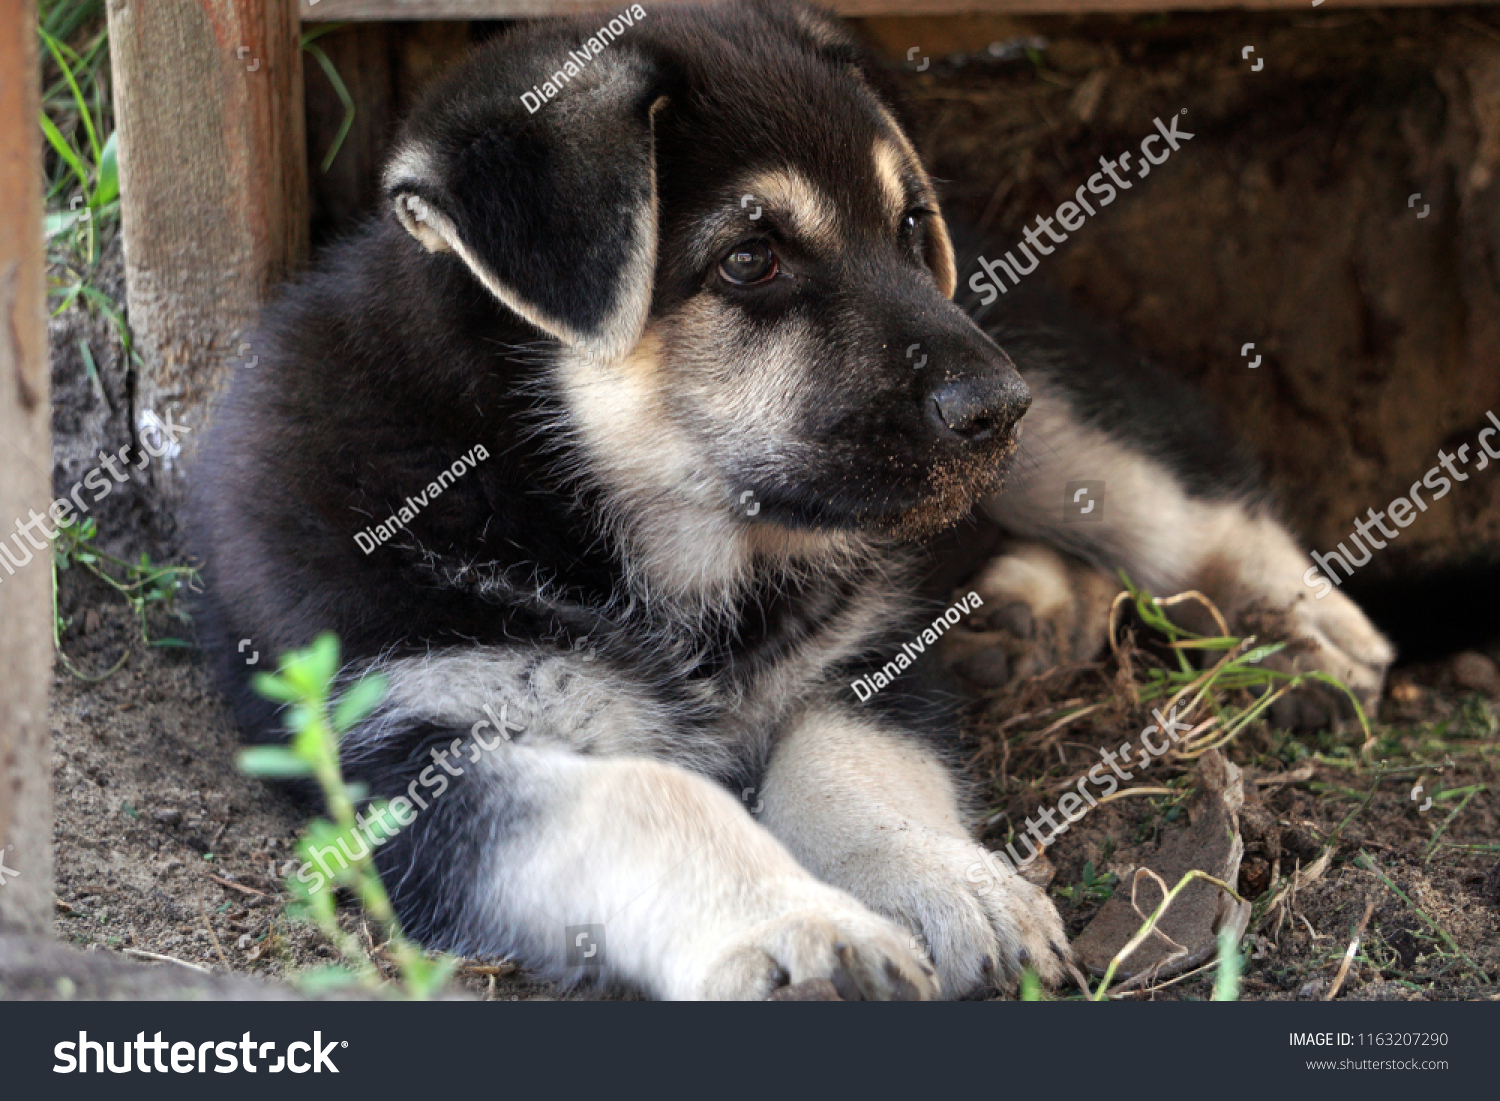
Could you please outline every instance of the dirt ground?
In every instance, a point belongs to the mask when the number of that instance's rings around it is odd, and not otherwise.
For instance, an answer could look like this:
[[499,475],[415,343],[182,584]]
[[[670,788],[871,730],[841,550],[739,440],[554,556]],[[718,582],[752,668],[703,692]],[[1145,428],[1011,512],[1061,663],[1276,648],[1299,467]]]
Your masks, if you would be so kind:
[[[1286,516],[1320,549],[1346,538],[1352,518],[1405,492],[1437,459],[1438,449],[1472,442],[1489,409],[1500,411],[1500,20],[1440,9],[1408,12],[1366,11],[988,21],[872,20],[870,30],[896,59],[914,45],[932,60],[926,72],[906,71],[920,149],[946,186],[946,204],[1011,249],[1038,215],[1051,214],[1109,158],[1130,150],[1175,112],[1193,138],[1043,259],[1035,277],[1055,282],[1156,360],[1203,387],[1266,464]],[[1500,477],[1477,478],[1409,530],[1374,569],[1391,576],[1460,554],[1500,556]],[[1035,61],[945,52],[991,39],[1012,42],[1039,35],[1049,43]],[[1263,362],[1248,370],[1247,342]]]
[[[1486,695],[1456,680],[1483,683],[1468,660],[1402,670],[1381,710],[1377,751],[1361,759],[1358,730],[1297,739],[1265,728],[1243,736],[1227,754],[1246,771],[1249,804],[1241,822],[1247,849],[1237,888],[1257,909],[1242,997],[1277,1000],[1320,997],[1329,987],[1367,900],[1376,904],[1356,961],[1338,995],[1355,999],[1500,998],[1500,682]],[[76,623],[64,640],[70,659],[85,672],[107,668],[128,648],[131,660],[110,678],[90,684],[59,666],[53,681],[54,784],[56,795],[57,937],[74,945],[165,956],[210,968],[281,978],[336,961],[335,950],[317,932],[284,917],[281,879],[309,807],[235,770],[236,734],[191,650],[143,646],[135,617],[104,585],[74,573],[63,578],[62,609]],[[994,813],[983,836],[990,848],[1003,847],[1010,827],[1055,800],[1056,783],[1142,725],[1115,692],[1112,665],[1063,670],[987,700],[977,706],[968,753]],[[1192,771],[1169,768],[1150,780],[1176,788],[1175,794],[1103,804],[1049,848],[1050,890],[1073,937],[1085,928],[1111,889],[1165,834],[1180,828]],[[502,999],[555,996],[500,960],[475,961],[462,981],[474,994]],[[1262,909],[1298,868],[1314,861],[1330,845],[1333,865],[1274,913]],[[1101,715],[1046,735],[1067,702],[1113,701]],[[1158,999],[1206,998],[1211,973],[1158,990]],[[1409,793],[1419,780],[1435,800],[1425,813]],[[1404,898],[1355,859],[1365,851]],[[186,626],[159,614],[152,619],[159,634]],[[1483,786],[1462,804],[1444,793]],[[369,936],[350,909],[349,926]]]
[[[867,29],[898,59],[915,45],[934,56],[931,69],[908,73],[924,152],[948,184],[951,208],[1005,236],[1068,196],[1101,156],[1136,147],[1152,116],[1187,105],[1199,137],[1059,254],[1049,274],[1161,362],[1203,385],[1262,457],[1299,533],[1326,547],[1369,505],[1389,501],[1500,401],[1500,317],[1495,278],[1500,232],[1492,171],[1500,164],[1500,33],[1471,15],[1439,12],[971,22],[940,37],[934,21],[871,20]],[[1374,905],[1339,998],[1500,998],[1500,685],[1489,652],[1397,671],[1366,754],[1357,730],[1298,738],[1254,727],[1225,750],[1248,780],[1239,891],[1255,904],[1242,997],[1269,1000],[1325,997],[1368,902]],[[120,670],[95,683],[57,665],[52,706],[57,824],[57,936],[65,942],[283,979],[336,957],[331,945],[283,916],[280,875],[310,809],[235,770],[236,737],[191,648],[146,646],[136,617],[115,593],[74,567],[61,575],[62,649],[79,670],[98,675],[130,652]],[[990,810],[985,842],[996,847],[1096,750],[1142,727],[1106,664],[1061,672],[982,701],[966,748]],[[61,494],[130,434],[132,381],[110,324],[74,306],[53,322],[56,488]],[[1085,928],[1129,868],[1182,825],[1191,772],[1169,767],[1152,780],[1174,794],[1117,800],[1094,811],[1049,849],[1050,889],[1073,936]],[[1500,546],[1500,478],[1490,477],[1454,494],[1371,568],[1397,579],[1412,562],[1461,561]],[[129,482],[99,506],[100,546],[124,558],[181,561],[175,525]],[[502,961],[475,961],[462,981],[479,996],[553,997]],[[973,42],[1043,33],[1043,63],[978,56]],[[152,638],[192,638],[191,623],[158,606],[147,616]],[[1162,999],[1206,998],[1212,975],[1198,975],[1153,992]],[[1270,901],[1327,848],[1332,863],[1273,908]],[[117,243],[93,282],[120,298]],[[1106,704],[1086,720],[1055,726],[1069,701]],[[1239,72],[1243,43],[1255,41],[1269,72]],[[1247,372],[1238,349],[1252,339],[1267,354],[1264,368]],[[1417,223],[1405,200],[1420,190],[1436,217]],[[1425,811],[1411,793],[1418,782],[1435,801]]]
[[[1251,1001],[1320,998],[1327,992],[1368,902],[1374,906],[1355,961],[1337,996],[1360,999],[1500,998],[1500,799],[1497,795],[1500,721],[1494,665],[1478,654],[1451,661],[1403,669],[1394,676],[1365,753],[1363,732],[1350,720],[1339,730],[1295,737],[1265,725],[1252,726],[1224,751],[1243,772],[1246,804],[1239,820],[1245,852],[1235,886],[1254,907],[1247,937],[1251,949],[1240,997]],[[1041,807],[1051,805],[1106,750],[1152,722],[1148,709],[1130,705],[1116,661],[1054,671],[985,700],[975,712],[973,769],[996,799],[984,840],[998,849]],[[1147,863],[1166,838],[1186,830],[1197,776],[1191,762],[1176,762],[1134,783],[1171,793],[1119,800],[1096,807],[1047,849],[1049,887],[1073,939],[1088,926],[1115,889],[1128,893],[1134,867]],[[1213,982],[1210,971],[1144,997],[1207,998]],[[1314,869],[1325,850],[1332,855],[1326,871],[1289,889],[1299,869]],[[1057,721],[1092,704],[1104,704],[1082,722]],[[1147,914],[1161,897],[1145,883],[1141,902]],[[1483,682],[1489,696],[1470,685]]]

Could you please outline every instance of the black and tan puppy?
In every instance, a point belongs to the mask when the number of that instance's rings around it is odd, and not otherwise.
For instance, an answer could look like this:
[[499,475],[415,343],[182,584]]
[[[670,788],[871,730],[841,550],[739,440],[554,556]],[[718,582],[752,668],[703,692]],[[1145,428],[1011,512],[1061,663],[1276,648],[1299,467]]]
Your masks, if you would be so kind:
[[[953,303],[955,259],[933,186],[863,59],[834,21],[796,5],[746,4],[630,12],[518,30],[437,83],[404,127],[384,176],[387,212],[267,312],[256,371],[241,373],[221,410],[198,488],[198,515],[225,669],[237,673],[236,639],[273,652],[337,631],[353,679],[379,669],[391,682],[385,705],[346,740],[346,769],[408,824],[379,849],[379,864],[408,930],[435,948],[514,956],[546,975],[616,980],[664,998],[758,998],[786,982],[826,976],[852,997],[962,996],[1030,965],[1053,982],[1066,946],[1058,914],[1039,889],[1014,876],[991,882],[953,777],[917,730],[854,698],[849,681],[919,632],[905,546],[954,522],[997,486],[1029,404],[1023,484],[997,506],[1014,533],[1068,552],[1019,545],[984,576],[984,593],[1034,604],[1039,622],[1069,625],[1068,571],[1124,566],[1162,589],[1210,575],[1243,604],[1295,611],[1304,560],[1280,527],[1247,503],[1243,485],[1181,473],[1187,445],[1143,440],[1124,423],[1149,395],[1100,404],[1042,335],[1020,341],[1037,362],[1030,391],[1005,353]],[[1388,653],[1358,611],[1340,597],[1316,609],[1330,667],[1376,688]],[[1107,522],[1063,530],[1060,478],[1113,478]],[[241,721],[260,734],[276,727],[269,706],[240,691]],[[1253,554],[1249,538],[1280,548],[1286,562]]]

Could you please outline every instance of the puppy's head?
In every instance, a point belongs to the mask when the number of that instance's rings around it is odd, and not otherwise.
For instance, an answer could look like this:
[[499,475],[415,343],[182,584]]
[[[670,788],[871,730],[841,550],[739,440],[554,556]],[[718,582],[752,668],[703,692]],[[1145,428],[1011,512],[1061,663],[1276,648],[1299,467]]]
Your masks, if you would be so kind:
[[671,499],[752,525],[919,534],[952,522],[998,479],[1031,397],[1008,358],[953,304],[954,256],[932,184],[854,47],[836,23],[799,6],[750,4],[699,9],[632,9],[631,25],[595,18],[531,29],[490,48],[441,85],[409,122],[385,175],[386,193],[396,216],[421,246],[464,264],[504,307],[561,343],[555,372],[571,424],[612,489],[645,500]]

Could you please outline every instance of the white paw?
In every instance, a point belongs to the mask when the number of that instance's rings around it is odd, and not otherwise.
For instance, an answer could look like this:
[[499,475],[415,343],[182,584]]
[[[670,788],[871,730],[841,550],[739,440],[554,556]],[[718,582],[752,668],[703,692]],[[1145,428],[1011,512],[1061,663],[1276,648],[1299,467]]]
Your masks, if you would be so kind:
[[876,909],[891,915],[913,931],[915,944],[936,966],[945,997],[959,997],[1016,983],[1025,967],[1031,966],[1046,984],[1055,985],[1063,976],[1063,962],[1070,953],[1058,911],[1042,890],[989,857],[979,845],[966,838],[912,829],[894,835],[881,855],[882,868],[867,870],[861,881],[859,895]]
[[909,932],[836,889],[813,881],[786,883],[783,890],[773,889],[768,897],[786,911],[747,922],[732,931],[710,939],[685,996],[698,999],[763,1000],[777,988],[816,979],[829,980],[845,1000],[933,1000],[941,993],[934,970],[911,949]]

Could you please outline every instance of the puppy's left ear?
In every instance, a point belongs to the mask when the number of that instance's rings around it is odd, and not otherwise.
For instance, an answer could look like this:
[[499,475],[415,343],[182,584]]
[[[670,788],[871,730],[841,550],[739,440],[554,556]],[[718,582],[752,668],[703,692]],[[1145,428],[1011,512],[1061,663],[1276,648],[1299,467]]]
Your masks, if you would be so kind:
[[[430,252],[453,252],[501,303],[538,328],[606,363],[621,360],[639,341],[650,310],[657,248],[653,115],[662,102],[652,64],[635,55],[599,56],[548,100],[516,82],[513,55],[501,80],[482,68],[462,69],[408,122],[385,172],[385,194],[402,226]],[[533,76],[549,68],[533,53],[526,68]]]

